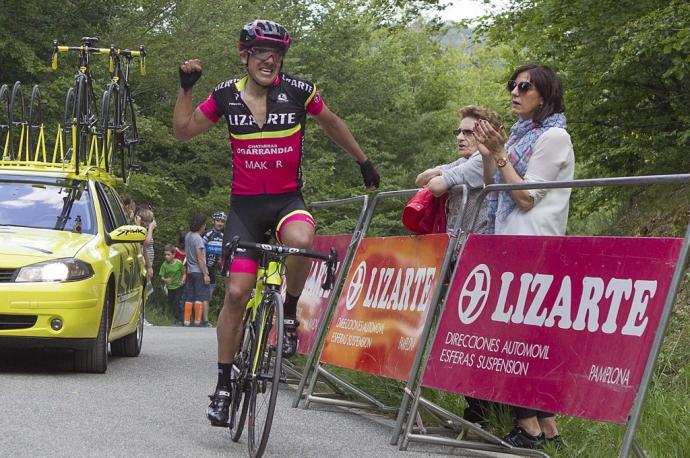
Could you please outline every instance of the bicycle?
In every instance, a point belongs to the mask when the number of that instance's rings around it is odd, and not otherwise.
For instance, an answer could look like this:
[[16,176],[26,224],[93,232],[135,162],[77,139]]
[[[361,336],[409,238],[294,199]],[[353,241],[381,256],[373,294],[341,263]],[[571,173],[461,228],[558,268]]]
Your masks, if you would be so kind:
[[53,40],[53,50],[51,58],[51,66],[54,71],[58,68],[58,55],[62,52],[77,52],[79,56],[77,70],[75,77],[75,86],[68,90],[65,101],[63,132],[63,143],[66,148],[64,160],[73,160],[75,164],[75,172],[79,173],[80,161],[87,152],[97,148],[97,142],[94,146],[97,133],[98,114],[90,64],[90,55],[110,55],[110,48],[100,48],[92,46],[99,41],[97,37],[81,37],[81,46],[60,46],[57,40]]
[[[145,53],[144,46],[140,46],[138,51],[116,49],[114,45],[111,45],[110,52],[109,69],[111,76],[111,80],[103,96],[100,135],[103,140],[103,154],[107,172],[113,167],[113,158],[118,157],[120,162],[122,178],[126,182],[132,170],[138,169],[133,162],[134,148],[140,141],[136,123],[136,116],[134,110],[134,102],[129,84],[129,69],[133,58],[140,58],[140,74],[145,76]],[[120,60],[124,58],[124,66]]]
[[[321,259],[327,262],[327,273],[323,288],[332,289],[337,261],[337,253],[334,247],[326,254],[287,246],[241,242],[237,236],[224,247],[224,263],[222,274],[226,275],[235,252],[238,248],[260,251],[260,259],[255,289],[245,308],[242,339],[233,363],[232,396],[230,407],[229,427],[232,441],[237,442],[241,436],[248,415],[248,446],[250,457],[261,457],[268,441],[276,403],[279,383],[285,379],[281,375],[283,331],[283,302],[281,293],[282,277],[285,272],[285,261],[288,256],[300,256]],[[268,345],[269,337],[273,326],[275,326],[275,341]]]

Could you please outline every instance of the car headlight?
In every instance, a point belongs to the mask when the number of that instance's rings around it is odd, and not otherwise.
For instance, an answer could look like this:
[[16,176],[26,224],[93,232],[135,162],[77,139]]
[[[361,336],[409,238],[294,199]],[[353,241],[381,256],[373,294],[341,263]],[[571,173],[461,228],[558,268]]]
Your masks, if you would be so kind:
[[68,258],[62,259],[52,260],[26,266],[21,268],[16,277],[15,282],[59,282],[83,280],[94,275],[92,267],[87,263],[77,259]]

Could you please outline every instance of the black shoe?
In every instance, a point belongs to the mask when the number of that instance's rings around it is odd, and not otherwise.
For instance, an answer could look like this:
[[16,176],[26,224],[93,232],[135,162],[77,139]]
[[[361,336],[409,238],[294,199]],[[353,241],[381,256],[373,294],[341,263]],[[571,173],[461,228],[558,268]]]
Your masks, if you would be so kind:
[[209,396],[211,401],[207,409],[207,417],[211,423],[212,426],[225,427],[230,426],[228,425],[229,415],[229,410],[232,398],[230,388],[228,391],[222,390],[216,390],[213,396]]
[[284,337],[282,349],[282,354],[284,358],[289,358],[293,356],[296,352],[298,347],[298,343],[297,328],[299,325],[299,321],[295,319],[286,318],[283,322],[284,322]]
[[545,442],[545,436],[543,432],[536,436],[534,436],[528,433],[521,427],[515,427],[508,435],[503,438],[504,441],[513,446],[516,447],[531,449],[535,449],[543,447]]

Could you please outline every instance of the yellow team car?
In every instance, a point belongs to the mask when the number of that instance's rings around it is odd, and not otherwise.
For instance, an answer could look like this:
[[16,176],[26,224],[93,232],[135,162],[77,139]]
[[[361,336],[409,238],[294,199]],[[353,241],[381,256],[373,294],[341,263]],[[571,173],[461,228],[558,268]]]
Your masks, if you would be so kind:
[[84,372],[105,372],[108,361],[108,343],[113,355],[138,356],[142,347],[146,275],[141,246],[146,234],[145,229],[128,224],[123,207],[117,194],[113,189],[114,178],[97,167],[84,167],[78,173],[50,166],[16,166],[0,161],[0,352],[12,347],[54,347],[74,349],[74,369]]

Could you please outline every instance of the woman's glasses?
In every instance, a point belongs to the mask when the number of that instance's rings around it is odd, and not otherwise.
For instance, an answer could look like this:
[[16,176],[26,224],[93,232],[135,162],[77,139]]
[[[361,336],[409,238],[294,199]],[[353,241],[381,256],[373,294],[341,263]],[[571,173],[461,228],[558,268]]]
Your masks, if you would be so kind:
[[512,92],[517,86],[519,94],[520,93],[525,93],[529,91],[533,86],[533,84],[532,83],[527,81],[517,82],[514,80],[509,80],[507,83],[507,88],[509,92]]
[[462,133],[465,137],[470,137],[474,135],[474,134],[473,130],[467,129],[454,129],[453,132],[455,136],[457,136]]

